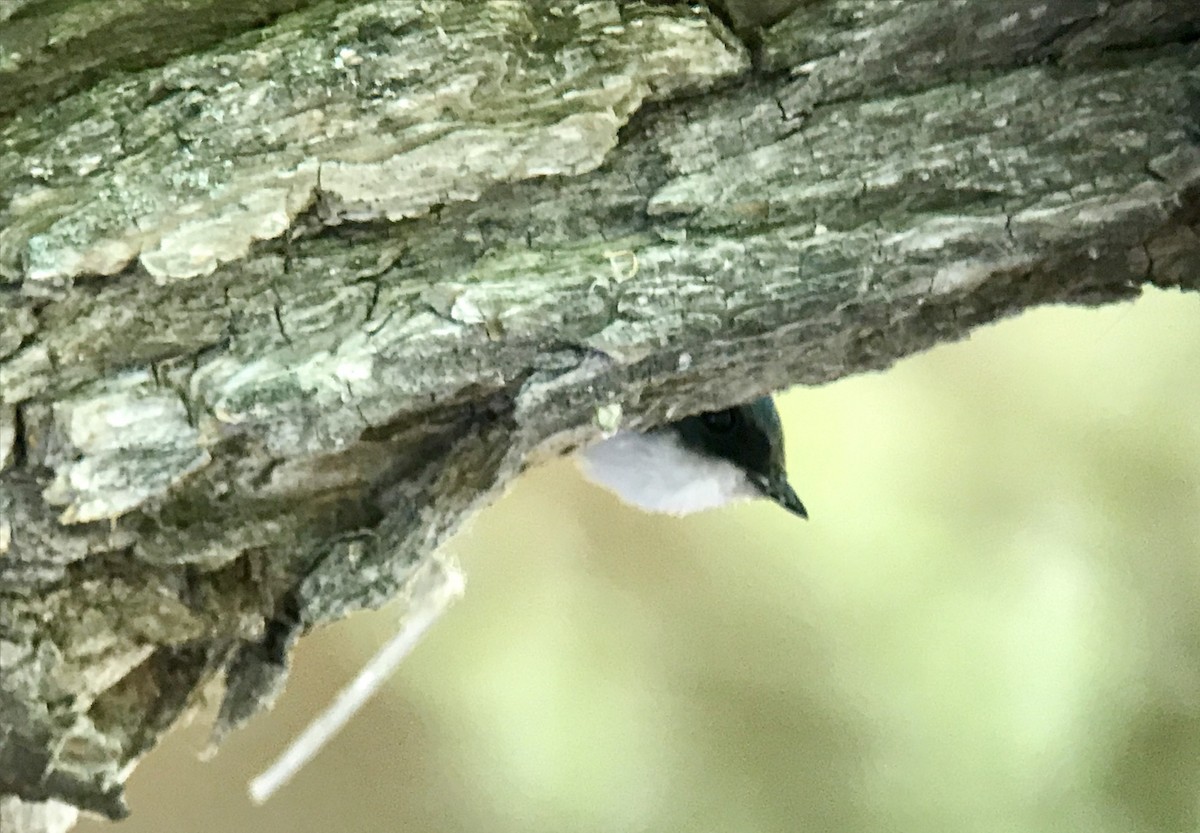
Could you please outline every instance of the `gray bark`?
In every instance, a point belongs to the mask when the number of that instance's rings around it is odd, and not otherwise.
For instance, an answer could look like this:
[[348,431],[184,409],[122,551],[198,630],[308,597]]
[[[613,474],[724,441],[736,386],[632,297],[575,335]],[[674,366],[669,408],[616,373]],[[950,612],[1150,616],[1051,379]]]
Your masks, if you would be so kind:
[[1200,5],[1191,0],[924,0],[811,2],[763,32],[740,3],[717,16],[682,5],[527,2],[222,3],[210,0],[92,4],[0,1],[0,492],[0,788],[7,831],[66,829],[64,804],[116,817],[125,812],[121,786],[134,764],[222,672],[230,684],[218,731],[238,726],[282,685],[289,644],[302,630],[403,594],[428,555],[526,466],[621,426],[640,428],[784,387],[870,370],[1038,303],[1101,303],[1134,295],[1145,284],[1200,290]]

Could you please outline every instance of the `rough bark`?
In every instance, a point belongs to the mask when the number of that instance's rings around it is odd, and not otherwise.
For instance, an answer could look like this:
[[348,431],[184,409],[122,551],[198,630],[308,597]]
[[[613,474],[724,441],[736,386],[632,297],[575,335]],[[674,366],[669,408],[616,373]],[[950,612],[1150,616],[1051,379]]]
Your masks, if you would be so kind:
[[643,427],[787,386],[883,368],[903,356],[1034,304],[1126,299],[1146,284],[1200,290],[1200,6],[1192,0],[964,0],[811,2],[763,32],[740,4],[719,15],[683,5],[527,2],[224,3],[211,0],[93,4],[10,0],[0,11],[0,465],[0,791],[6,831],[65,829],[69,807],[120,817],[124,777],[215,676],[229,672],[222,730],[242,722],[282,684],[289,644],[301,630],[402,594],[430,552],[528,464],[620,426]]

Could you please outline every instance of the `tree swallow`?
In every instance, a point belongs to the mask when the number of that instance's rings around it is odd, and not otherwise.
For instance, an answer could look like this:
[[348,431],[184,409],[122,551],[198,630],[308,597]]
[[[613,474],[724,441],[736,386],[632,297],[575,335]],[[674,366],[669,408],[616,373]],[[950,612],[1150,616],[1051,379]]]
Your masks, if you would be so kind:
[[722,506],[742,499],[766,497],[799,516],[807,519],[807,511],[786,479],[782,427],[772,397],[766,396],[736,407],[695,415],[647,432],[618,431],[615,435],[583,450],[579,458],[585,477],[617,494],[624,501],[645,511],[681,515]]

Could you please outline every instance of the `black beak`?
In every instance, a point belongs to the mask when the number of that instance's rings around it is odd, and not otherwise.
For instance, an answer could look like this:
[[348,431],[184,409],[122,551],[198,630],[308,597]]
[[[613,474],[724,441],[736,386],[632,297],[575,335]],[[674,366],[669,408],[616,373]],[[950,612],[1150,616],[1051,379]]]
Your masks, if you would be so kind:
[[808,518],[807,510],[788,482],[783,477],[774,480],[764,479],[758,483],[763,495],[790,512],[804,519]]

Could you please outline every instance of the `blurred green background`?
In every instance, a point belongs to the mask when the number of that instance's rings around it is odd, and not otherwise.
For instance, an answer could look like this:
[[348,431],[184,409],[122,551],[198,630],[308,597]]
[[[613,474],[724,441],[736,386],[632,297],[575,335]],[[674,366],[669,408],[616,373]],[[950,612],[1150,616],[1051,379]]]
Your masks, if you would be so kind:
[[434,629],[390,684],[296,780],[260,809],[245,798],[245,784],[321,709],[394,628],[395,610],[356,617],[302,641],[290,686],[275,711],[230,740],[213,762],[200,763],[206,720],[179,731],[145,760],[129,782],[133,815],[121,833],[460,831],[499,833],[650,831],[955,831],[1200,832],[1200,297],[1158,291],[1129,304],[1092,309],[1043,308],[905,361],[889,371],[781,396],[793,483],[813,515],[807,524],[769,505],[746,505],[683,520],[638,514],[583,481],[568,461],[533,470],[450,546],[469,577],[466,595]]

